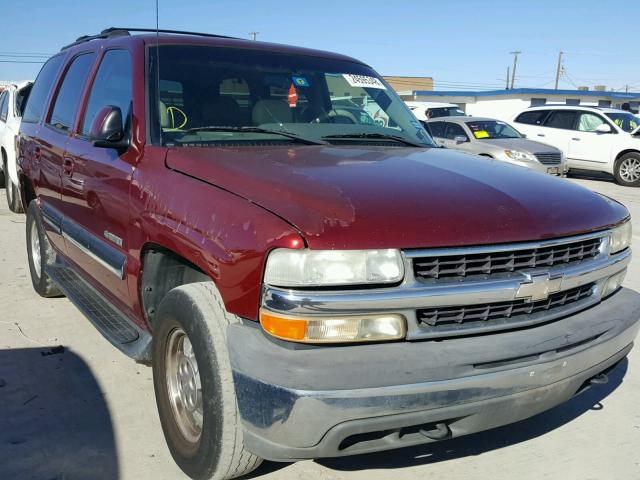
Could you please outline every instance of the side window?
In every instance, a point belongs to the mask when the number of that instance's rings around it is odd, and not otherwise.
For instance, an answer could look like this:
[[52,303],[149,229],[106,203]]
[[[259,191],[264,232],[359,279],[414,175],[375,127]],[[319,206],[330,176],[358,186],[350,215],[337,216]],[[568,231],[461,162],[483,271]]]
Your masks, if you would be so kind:
[[603,118],[596,114],[587,112],[580,113],[578,124],[578,130],[585,132],[595,132],[596,128],[606,122]]
[[428,122],[430,123],[425,123],[431,136],[437,138],[445,138],[445,134],[446,124],[443,122]]
[[28,85],[20,90],[16,95],[15,106],[17,116],[22,117],[24,114],[25,107],[31,91],[33,85]]
[[542,125],[544,118],[548,115],[548,110],[536,110],[532,111],[527,111],[522,113],[516,118],[515,122],[530,125]]
[[0,99],[0,121],[5,122],[6,122],[8,115],[8,107],[9,103],[8,96],[9,98],[9,93],[5,91],[1,94]]
[[454,123],[447,123],[446,136],[447,139],[452,140],[459,136],[464,136],[468,141],[468,137],[465,132],[462,126],[459,125]]
[[554,110],[547,119],[544,126],[554,128],[571,130],[575,129],[576,122],[577,116],[577,112],[568,110]]
[[83,90],[87,77],[96,56],[92,53],[78,56],[72,62],[65,75],[55,100],[51,117],[47,123],[59,129],[67,131],[73,127],[74,118],[75,119]]
[[124,120],[128,119],[132,96],[132,62],[130,53],[126,50],[110,50],[105,53],[93,83],[81,130],[82,135],[89,135],[93,121],[100,110],[108,105],[120,108]]
[[28,99],[22,121],[29,123],[35,123],[39,122],[45,109],[48,97],[58,73],[64,59],[63,55],[59,55],[48,60],[42,68],[37,77]]

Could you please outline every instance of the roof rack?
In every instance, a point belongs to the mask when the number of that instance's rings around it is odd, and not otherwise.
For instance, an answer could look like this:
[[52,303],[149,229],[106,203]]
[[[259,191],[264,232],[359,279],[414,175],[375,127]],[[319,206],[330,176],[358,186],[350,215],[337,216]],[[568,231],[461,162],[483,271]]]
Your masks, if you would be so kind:
[[199,36],[214,38],[219,38],[240,39],[235,37],[198,32],[175,30],[144,28],[110,27],[95,35],[87,35],[79,37],[72,43],[62,47],[61,51],[92,40],[112,38],[122,36],[129,36],[132,32],[155,33],[164,33]]

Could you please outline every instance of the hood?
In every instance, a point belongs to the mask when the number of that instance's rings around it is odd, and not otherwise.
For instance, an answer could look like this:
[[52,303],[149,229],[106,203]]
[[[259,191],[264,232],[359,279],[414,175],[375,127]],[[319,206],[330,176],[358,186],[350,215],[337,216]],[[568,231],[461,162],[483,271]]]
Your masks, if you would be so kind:
[[552,152],[556,153],[560,153],[560,150],[552,146],[539,142],[534,141],[524,138],[515,138],[513,139],[496,139],[478,140],[479,143],[483,144],[486,142],[495,147],[503,149],[518,150],[533,153],[548,153]]
[[621,204],[567,181],[495,160],[444,149],[377,147],[297,146],[290,147],[211,148],[183,147],[168,150],[166,161],[167,167],[239,195],[286,220],[300,231],[310,248],[356,249],[365,248],[416,248],[488,244],[545,239],[594,231],[619,223],[629,214]]

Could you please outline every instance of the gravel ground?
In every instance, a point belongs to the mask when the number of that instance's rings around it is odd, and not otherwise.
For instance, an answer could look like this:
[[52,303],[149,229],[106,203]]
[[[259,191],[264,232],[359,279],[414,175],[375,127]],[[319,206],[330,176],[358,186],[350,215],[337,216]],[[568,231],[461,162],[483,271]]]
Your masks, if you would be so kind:
[[[157,416],[150,369],[134,363],[112,347],[66,299],[42,299],[32,292],[24,247],[24,216],[12,214],[0,199],[0,405],[0,478],[49,480],[92,479],[160,480],[185,478],[173,462],[166,448]],[[517,424],[437,444],[337,460],[307,461],[294,464],[265,463],[252,477],[264,479],[448,479],[490,479],[640,480],[640,350],[636,348],[612,374],[610,384],[592,390],[553,410]],[[604,176],[583,175],[568,179],[617,199],[628,207],[634,218],[634,247],[640,252],[640,189],[622,188]],[[636,256],[629,270],[625,285],[640,292],[640,270]]]

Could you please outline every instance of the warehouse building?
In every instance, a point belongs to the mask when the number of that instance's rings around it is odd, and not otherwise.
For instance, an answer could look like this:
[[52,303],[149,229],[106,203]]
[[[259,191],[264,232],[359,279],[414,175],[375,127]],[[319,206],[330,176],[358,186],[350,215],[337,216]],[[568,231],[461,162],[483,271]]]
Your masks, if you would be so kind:
[[628,106],[632,111],[637,113],[640,102],[640,93],[629,93],[605,91],[565,90],[518,88],[518,89],[487,91],[448,91],[416,90],[401,93],[401,97],[405,100],[450,103],[459,105],[467,114],[475,116],[483,116],[505,120],[510,120],[518,113],[531,106],[537,106],[547,104],[558,104],[592,106],[611,107],[619,108]]

